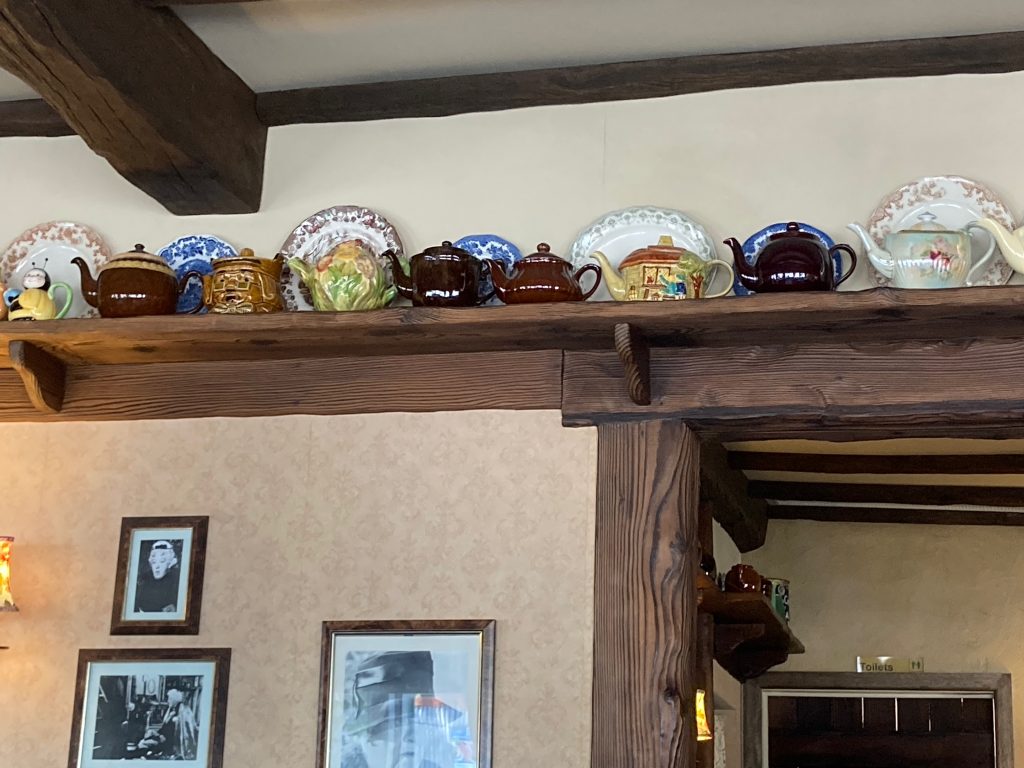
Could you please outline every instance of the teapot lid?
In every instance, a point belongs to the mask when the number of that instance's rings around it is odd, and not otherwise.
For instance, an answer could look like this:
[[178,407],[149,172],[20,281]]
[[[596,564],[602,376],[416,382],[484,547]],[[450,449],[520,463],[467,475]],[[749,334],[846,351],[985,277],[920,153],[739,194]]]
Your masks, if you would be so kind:
[[768,241],[775,241],[795,237],[807,239],[818,240],[816,236],[808,232],[801,230],[799,223],[791,221],[786,224],[785,230],[773,234],[769,236]]
[[901,231],[924,232],[941,232],[948,231],[947,228],[938,223],[936,215],[929,212],[924,212],[918,215],[918,222],[911,226]]
[[551,261],[555,260],[560,261],[565,261],[564,259],[550,252],[550,245],[543,242],[538,244],[536,252],[526,257],[522,260],[529,259],[536,261]]
[[115,256],[113,260],[130,259],[134,261],[147,261],[162,265],[166,265],[166,260],[161,256],[147,252],[144,245],[140,243],[136,243],[133,249]]
[[437,256],[442,255],[450,255],[462,257],[472,258],[472,256],[468,251],[453,245],[452,241],[444,240],[440,246],[433,246],[424,249],[421,255]]

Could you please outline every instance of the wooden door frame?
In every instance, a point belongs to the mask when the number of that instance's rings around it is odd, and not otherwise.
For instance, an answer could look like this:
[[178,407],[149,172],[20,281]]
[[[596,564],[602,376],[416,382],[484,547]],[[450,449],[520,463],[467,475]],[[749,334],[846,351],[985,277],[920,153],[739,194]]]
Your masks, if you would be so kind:
[[922,691],[955,691],[992,693],[994,697],[994,712],[996,768],[1013,768],[1013,725],[1011,675],[1002,673],[914,673],[868,674],[852,672],[772,672],[747,682],[743,685],[742,706],[743,765],[749,768],[762,768],[762,741],[763,713],[761,704],[763,691],[808,690]]

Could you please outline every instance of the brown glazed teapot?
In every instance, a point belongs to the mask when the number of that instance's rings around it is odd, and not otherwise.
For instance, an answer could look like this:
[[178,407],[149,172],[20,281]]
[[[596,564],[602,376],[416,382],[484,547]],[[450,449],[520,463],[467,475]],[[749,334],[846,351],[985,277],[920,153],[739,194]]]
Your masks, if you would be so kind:
[[[742,246],[735,237],[724,241],[733,251],[736,274],[741,284],[749,290],[757,292],[806,291],[831,291],[850,277],[856,267],[857,255],[849,245],[838,244],[828,249],[817,236],[801,230],[797,222],[788,222],[785,231],[771,235],[762,250],[757,254],[753,264],[748,264]],[[850,255],[850,266],[844,275],[836,280],[833,259],[840,250]]]
[[428,248],[412,257],[409,262],[409,273],[405,271],[401,262],[393,251],[389,250],[381,255],[391,262],[394,283],[400,295],[411,300],[414,306],[459,307],[473,306],[484,303],[493,296],[493,291],[481,297],[479,291],[483,263],[467,251],[452,245],[451,241],[444,241],[441,245]]
[[[505,272],[501,263],[491,259],[487,261],[497,297],[506,304],[575,301],[585,300],[596,291],[601,282],[601,268],[594,264],[588,264],[575,271],[571,263],[551,253],[548,243],[539,243],[536,253],[518,260],[513,265],[510,273]],[[588,271],[596,274],[592,285],[586,292],[582,289],[580,278]]]
[[79,256],[71,260],[80,270],[82,294],[89,305],[98,308],[101,317],[124,317],[173,314],[176,309],[179,291],[176,274],[163,258],[146,252],[142,244],[136,244],[134,250],[117,256],[100,267],[98,274],[94,279],[87,263]]

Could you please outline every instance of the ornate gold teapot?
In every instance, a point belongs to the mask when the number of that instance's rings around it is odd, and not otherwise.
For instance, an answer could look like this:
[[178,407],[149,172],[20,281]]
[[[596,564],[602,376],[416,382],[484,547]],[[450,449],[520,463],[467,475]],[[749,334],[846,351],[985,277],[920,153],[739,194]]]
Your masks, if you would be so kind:
[[212,262],[213,273],[205,276],[196,271],[187,272],[181,279],[181,291],[193,277],[201,279],[203,288],[202,299],[189,313],[195,313],[205,306],[209,312],[227,314],[268,313],[283,311],[284,305],[280,289],[280,280],[284,261],[280,253],[272,259],[256,258],[252,249],[244,248],[238,257],[217,259]]

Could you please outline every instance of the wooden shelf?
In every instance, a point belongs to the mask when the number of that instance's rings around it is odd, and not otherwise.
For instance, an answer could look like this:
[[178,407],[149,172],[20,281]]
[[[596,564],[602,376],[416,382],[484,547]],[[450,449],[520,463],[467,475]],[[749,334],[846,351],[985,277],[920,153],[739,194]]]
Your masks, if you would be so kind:
[[760,675],[772,667],[782,663],[791,655],[805,653],[805,648],[792,632],[788,625],[772,608],[768,600],[760,594],[723,592],[704,573],[698,574],[699,609],[712,615],[715,621],[715,660],[734,677],[741,682]]

